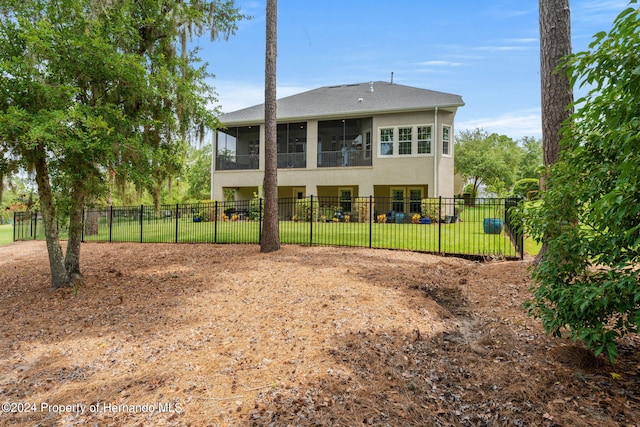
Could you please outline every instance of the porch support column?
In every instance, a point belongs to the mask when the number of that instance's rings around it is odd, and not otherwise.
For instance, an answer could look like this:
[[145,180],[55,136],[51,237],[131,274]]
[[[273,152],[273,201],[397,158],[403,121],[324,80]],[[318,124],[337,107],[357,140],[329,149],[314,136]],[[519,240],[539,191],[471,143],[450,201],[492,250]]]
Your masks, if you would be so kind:
[[[265,167],[265,128],[264,124],[260,124],[259,137],[259,170],[264,171]],[[260,183],[261,187],[262,183]]]
[[[307,124],[306,163],[306,169],[317,169],[318,149],[318,120],[308,120]],[[309,186],[307,186],[307,190],[310,190]],[[315,195],[318,193],[310,193]]]
[[211,163],[210,166],[210,199],[215,200],[214,195],[215,197],[215,184],[214,179],[216,170],[215,165],[217,153],[217,130],[214,130],[212,137]]
[[369,183],[359,183],[358,188],[358,197],[366,197],[373,196],[374,194],[374,188],[373,184]]

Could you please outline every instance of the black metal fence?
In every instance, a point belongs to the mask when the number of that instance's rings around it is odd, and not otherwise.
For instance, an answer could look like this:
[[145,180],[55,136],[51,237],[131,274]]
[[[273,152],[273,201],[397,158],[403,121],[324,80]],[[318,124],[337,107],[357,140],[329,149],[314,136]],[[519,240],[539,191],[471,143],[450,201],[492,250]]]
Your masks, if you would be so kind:
[[[397,249],[471,257],[501,257],[510,259],[523,258],[523,236],[514,223],[511,209],[518,204],[519,198],[466,200],[449,198],[411,199],[366,197],[349,199],[311,196],[303,199],[280,199],[278,206],[280,237],[282,244],[364,247],[386,249]],[[83,240],[99,242],[228,243],[260,243],[264,210],[263,199],[256,198],[252,200],[170,205],[163,205],[156,209],[150,206],[110,207],[106,209],[84,209]],[[16,212],[14,218],[14,240],[44,239],[44,230],[39,213]],[[66,225],[59,226],[61,237],[65,239]]]

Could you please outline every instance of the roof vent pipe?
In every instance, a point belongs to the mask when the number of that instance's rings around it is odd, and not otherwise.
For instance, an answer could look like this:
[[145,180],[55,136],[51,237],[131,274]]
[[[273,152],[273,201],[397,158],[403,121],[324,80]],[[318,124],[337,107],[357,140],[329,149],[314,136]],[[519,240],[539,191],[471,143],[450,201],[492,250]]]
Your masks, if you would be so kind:
[[392,70],[391,75],[391,79],[390,83],[393,84],[394,77],[394,73]]
[[369,92],[374,92],[374,83],[375,82],[371,81],[369,83]]

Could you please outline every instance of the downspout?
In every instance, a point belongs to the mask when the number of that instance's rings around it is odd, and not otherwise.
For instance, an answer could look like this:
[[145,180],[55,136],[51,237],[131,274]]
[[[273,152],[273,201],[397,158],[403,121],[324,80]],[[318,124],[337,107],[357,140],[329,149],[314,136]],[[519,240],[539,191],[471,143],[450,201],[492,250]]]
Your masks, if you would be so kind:
[[214,129],[212,137],[211,163],[210,168],[211,175],[210,182],[210,200],[214,200],[214,185],[215,161],[217,149],[216,150],[217,142],[217,130]]
[[438,138],[439,133],[438,122],[438,108],[436,105],[435,110],[434,128],[433,138],[434,142],[433,147],[434,168],[433,191],[433,197],[438,197],[438,164],[439,166],[438,157],[438,153],[439,149]]

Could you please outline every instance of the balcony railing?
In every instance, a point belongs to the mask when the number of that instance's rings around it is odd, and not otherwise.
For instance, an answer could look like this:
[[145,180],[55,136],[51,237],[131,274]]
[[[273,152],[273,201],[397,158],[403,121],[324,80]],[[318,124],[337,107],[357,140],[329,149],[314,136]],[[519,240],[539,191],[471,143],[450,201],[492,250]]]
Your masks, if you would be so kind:
[[[339,167],[368,166],[372,166],[371,151],[349,150],[345,152],[339,151],[322,152],[318,153],[318,167]],[[259,169],[259,154],[249,155],[221,156],[216,157],[216,170],[220,171],[241,170],[255,170]],[[306,153],[278,153],[278,168],[282,169],[297,168],[306,168]]]
[[257,170],[259,167],[259,157],[256,153],[252,155],[221,156],[216,157],[216,170]]
[[306,168],[306,153],[278,153],[278,168],[284,169],[289,168]]
[[339,167],[362,166],[372,166],[371,151],[355,150],[347,150],[345,151],[326,151],[318,153],[318,167]]

